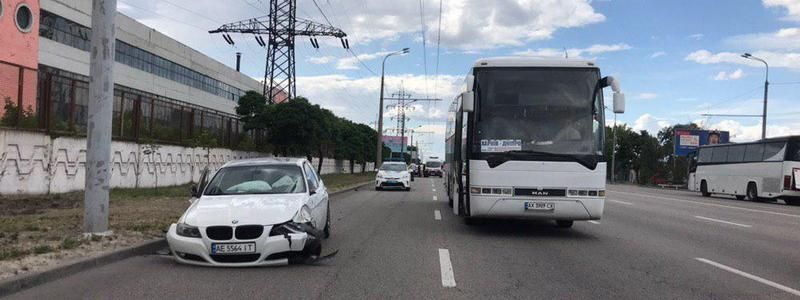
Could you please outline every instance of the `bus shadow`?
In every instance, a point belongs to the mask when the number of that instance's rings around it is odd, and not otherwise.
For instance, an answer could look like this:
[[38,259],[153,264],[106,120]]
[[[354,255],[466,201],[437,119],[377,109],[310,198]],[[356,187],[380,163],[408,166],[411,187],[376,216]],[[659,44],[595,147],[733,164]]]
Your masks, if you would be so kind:
[[592,240],[597,238],[580,230],[581,225],[586,222],[575,222],[572,228],[557,228],[554,221],[530,220],[515,220],[493,219],[482,219],[472,226],[463,226],[471,234],[482,236],[521,237],[532,237],[575,240],[579,239]]

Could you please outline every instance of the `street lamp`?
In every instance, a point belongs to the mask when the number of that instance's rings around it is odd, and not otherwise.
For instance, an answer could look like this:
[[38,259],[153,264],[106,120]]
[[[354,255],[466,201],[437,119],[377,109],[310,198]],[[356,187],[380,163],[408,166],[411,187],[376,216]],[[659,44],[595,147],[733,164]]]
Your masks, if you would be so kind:
[[377,144],[376,158],[375,169],[379,168],[382,162],[382,152],[383,144],[382,146],[383,130],[383,117],[384,95],[384,73],[386,60],[391,56],[401,54],[406,54],[410,52],[410,48],[403,48],[402,50],[390,53],[385,56],[382,63],[381,75],[380,96],[379,112],[377,128],[378,135]]
[[744,53],[741,57],[748,59],[759,61],[765,64],[766,68],[765,82],[764,93],[763,107],[762,120],[762,140],[766,138],[766,130],[767,114],[768,92],[769,81],[768,83],[769,66],[768,63],[764,60],[760,58],[753,56],[749,53]]

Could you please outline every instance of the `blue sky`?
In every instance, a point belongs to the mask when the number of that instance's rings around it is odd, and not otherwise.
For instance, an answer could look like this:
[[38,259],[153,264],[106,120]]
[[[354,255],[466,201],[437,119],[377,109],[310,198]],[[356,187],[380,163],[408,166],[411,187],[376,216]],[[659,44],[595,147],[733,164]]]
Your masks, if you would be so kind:
[[[410,115],[409,127],[423,133],[414,135],[428,155],[442,155],[445,110],[473,61],[482,57],[513,55],[562,56],[565,48],[570,56],[596,60],[604,74],[619,78],[628,100],[627,111],[619,120],[638,130],[656,131],[661,127],[678,123],[699,122],[707,128],[731,131],[733,140],[751,140],[760,137],[759,118],[700,117],[700,113],[760,114],[763,92],[764,66],[737,56],[744,52],[750,52],[770,62],[770,106],[768,136],[800,134],[800,7],[800,0],[666,1],[500,0],[496,1],[452,0],[443,2],[441,35],[439,31],[439,1],[335,0],[316,0],[331,23],[348,33],[354,55],[342,49],[338,40],[320,38],[321,49],[313,49],[307,39],[298,37],[296,58],[299,93],[349,119],[374,126],[377,116],[380,61],[387,52],[407,47],[413,48],[409,55],[390,58],[387,64],[387,93],[397,92],[401,86],[416,96],[445,98],[442,103],[418,105]],[[234,36],[236,47],[228,46],[220,36],[212,36],[203,32],[223,23],[265,14],[267,1],[247,0],[224,1],[152,0],[143,1],[119,0],[120,11],[216,59],[232,65],[235,51],[244,52],[243,71],[252,77],[262,78],[264,68],[263,51],[250,36]],[[326,22],[312,1],[300,0],[297,17]],[[396,121],[386,118],[385,128],[393,128]],[[440,41],[437,73],[437,37]],[[353,58],[359,56],[367,69]]]

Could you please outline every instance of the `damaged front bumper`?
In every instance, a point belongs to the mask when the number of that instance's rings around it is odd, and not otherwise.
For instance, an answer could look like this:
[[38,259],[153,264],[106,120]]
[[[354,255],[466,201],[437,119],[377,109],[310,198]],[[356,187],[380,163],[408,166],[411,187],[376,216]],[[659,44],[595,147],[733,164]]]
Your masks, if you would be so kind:
[[[292,263],[311,263],[320,258],[322,233],[308,224],[300,224],[291,222],[264,227],[264,233],[256,239],[246,240],[238,240],[234,238],[227,240],[210,240],[205,233],[205,227],[200,228],[202,238],[187,237],[178,235],[176,231],[177,224],[171,224],[166,236],[172,255],[178,262],[188,264],[206,266],[239,267],[270,266],[286,265]],[[255,249],[254,253],[238,254],[212,254],[211,248],[213,243],[255,243]]]

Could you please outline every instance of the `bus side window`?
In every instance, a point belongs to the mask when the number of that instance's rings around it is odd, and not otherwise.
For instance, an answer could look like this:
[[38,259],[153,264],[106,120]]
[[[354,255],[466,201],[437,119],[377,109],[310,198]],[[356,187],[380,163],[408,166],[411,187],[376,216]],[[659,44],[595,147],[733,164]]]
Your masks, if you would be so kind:
[[698,162],[701,163],[707,163],[711,161],[711,155],[712,153],[711,148],[701,148],[699,152],[698,158]]
[[725,146],[720,146],[718,147],[713,147],[712,156],[712,162],[715,163],[722,163],[726,162],[728,150],[729,150],[729,147]]
[[758,143],[754,143],[756,144],[748,144],[746,147],[744,161],[751,162],[757,161],[761,161],[764,147],[764,144]]
[[727,162],[742,162],[744,158],[745,150],[746,145],[738,145],[736,146],[730,146],[729,152],[728,153]]
[[783,161],[785,144],[786,143],[779,142],[775,143],[767,143],[765,146],[763,160],[766,161]]

